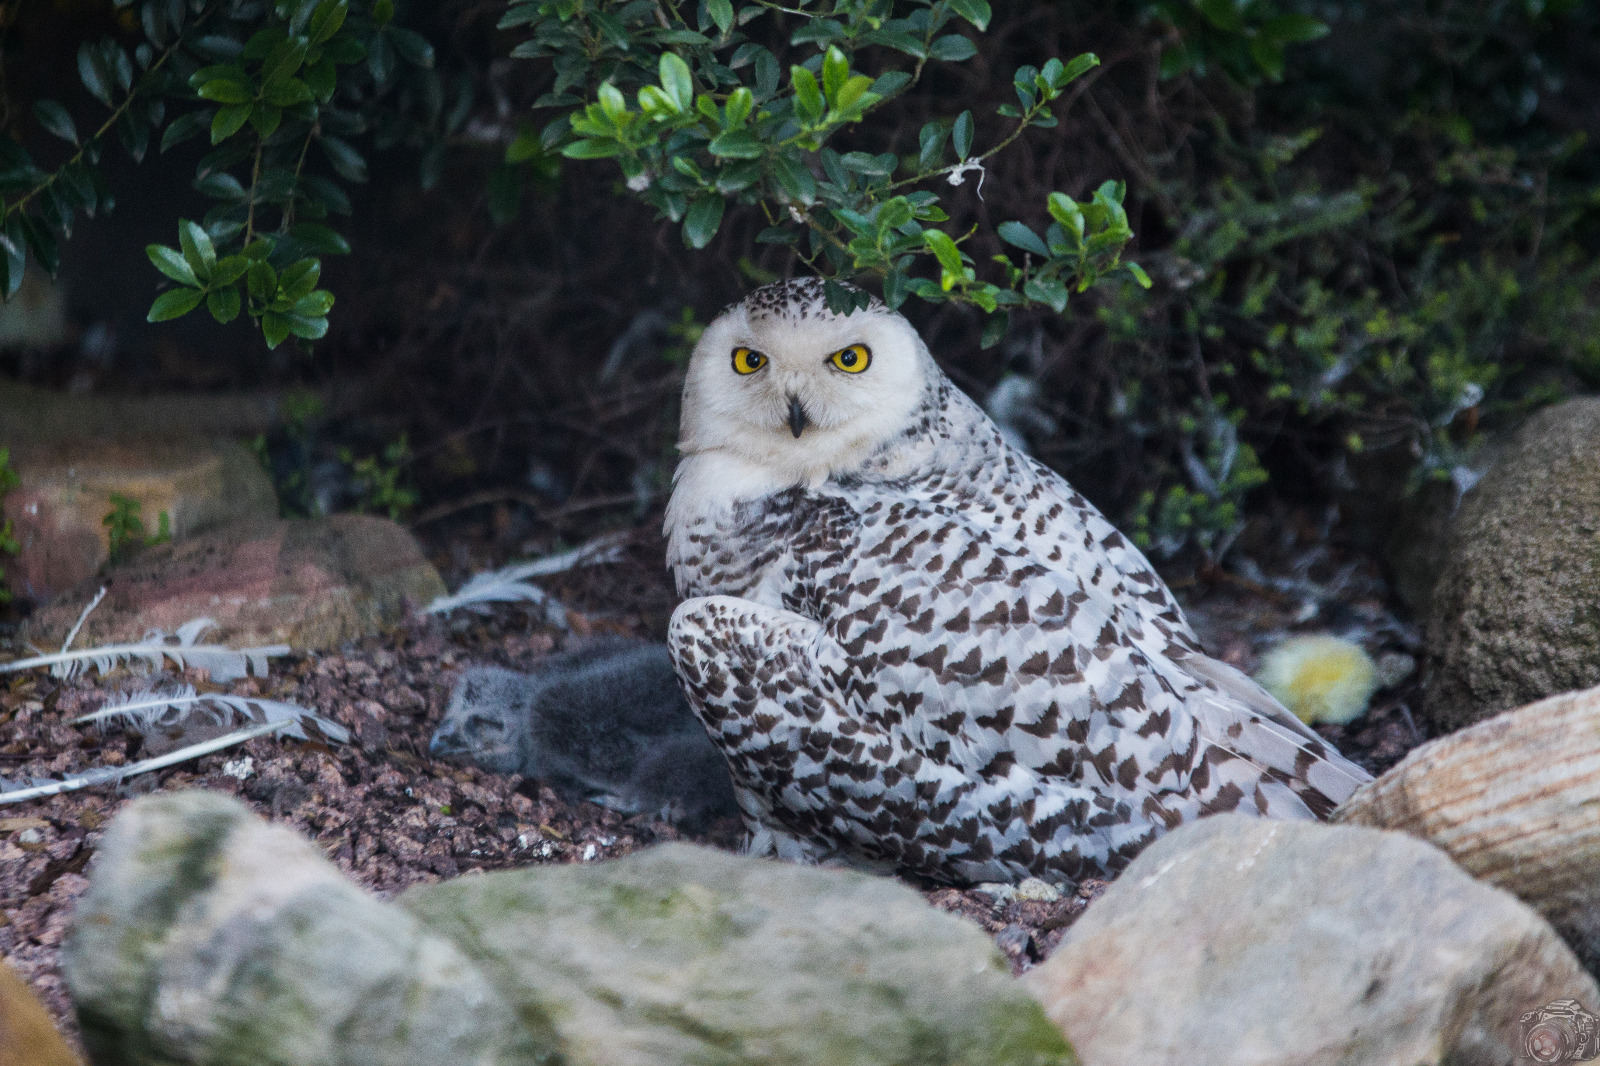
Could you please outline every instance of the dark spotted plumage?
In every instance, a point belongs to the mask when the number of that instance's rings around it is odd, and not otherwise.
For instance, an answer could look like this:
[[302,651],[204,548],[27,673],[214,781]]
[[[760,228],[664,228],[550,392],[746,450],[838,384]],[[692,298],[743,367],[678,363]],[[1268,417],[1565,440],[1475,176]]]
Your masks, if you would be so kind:
[[[1173,597],[1139,552],[1059,476],[1006,444],[990,420],[928,361],[922,394],[899,428],[849,465],[819,479],[704,507],[674,496],[669,558],[686,601],[674,615],[669,642],[690,704],[728,759],[755,848],[794,858],[844,857],[958,883],[1039,876],[1058,881],[1115,873],[1160,832],[1204,814],[1230,810],[1301,819],[1324,814],[1366,778],[1237,671],[1204,656]],[[752,319],[793,323],[826,313],[815,281],[759,289],[740,310]]]

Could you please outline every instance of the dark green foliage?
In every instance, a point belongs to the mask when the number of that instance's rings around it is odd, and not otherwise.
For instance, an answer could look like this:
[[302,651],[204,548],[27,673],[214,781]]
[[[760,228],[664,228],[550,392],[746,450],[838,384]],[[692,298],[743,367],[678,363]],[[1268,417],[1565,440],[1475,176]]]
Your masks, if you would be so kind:
[[113,492],[109,498],[112,508],[103,518],[103,524],[108,528],[110,561],[113,565],[123,561],[140,548],[168,542],[171,538],[169,513],[165,511],[159,512],[157,532],[152,536],[148,533],[140,514],[141,506],[138,501],[125,495]]
[[[257,321],[270,348],[292,335],[308,340],[324,336],[333,296],[315,288],[322,255],[348,253],[348,244],[330,222],[351,210],[346,186],[367,181],[366,158],[352,142],[372,134],[378,144],[442,138],[453,127],[441,114],[443,95],[431,71],[432,45],[395,23],[393,1],[305,0],[116,0],[116,7],[137,10],[142,40],[131,52],[112,38],[81,45],[77,66],[83,88],[109,113],[92,133],[80,133],[67,108],[53,100],[36,100],[32,111],[42,127],[77,150],[52,170],[41,169],[17,142],[0,137],[0,250],[0,294],[16,293],[28,253],[54,274],[59,241],[70,237],[76,215],[111,209],[113,202],[98,165],[112,137],[137,161],[155,144],[164,152],[197,136],[212,144],[196,171],[197,206],[211,203],[200,223],[180,221],[180,249],[152,244],[148,252],[156,268],[178,285],[157,297],[147,317],[160,323],[204,306],[221,323],[245,314]],[[421,73],[424,91],[408,95],[394,90],[414,69]]]
[[[1471,480],[1483,430],[1570,389],[1600,384],[1597,306],[1600,166],[1588,138],[1600,85],[1600,11],[1572,0],[1134,0],[1029,4],[1016,0],[694,0],[509,0],[493,47],[518,58],[495,77],[517,82],[489,137],[474,102],[491,54],[468,54],[464,70],[439,71],[454,40],[423,18],[436,45],[401,25],[390,0],[124,0],[139,16],[140,46],[91,41],[77,55],[82,98],[13,109],[61,148],[48,168],[0,137],[2,289],[15,291],[27,255],[50,270],[76,216],[111,204],[97,161],[113,136],[136,158],[190,137],[214,142],[195,177],[197,207],[149,257],[172,285],[150,308],[153,321],[194,311],[258,322],[268,342],[322,337],[334,295],[320,286],[321,257],[348,251],[340,226],[375,150],[410,150],[420,187],[455,196],[440,180],[455,153],[492,149],[473,207],[502,223],[605,175],[618,195],[649,203],[688,249],[665,272],[717,255],[726,275],[753,282],[795,271],[822,274],[836,309],[853,305],[852,278],[916,316],[964,387],[980,392],[1010,369],[1035,374],[1049,415],[1070,431],[1034,440],[1042,456],[1085,484],[1157,553],[1220,557],[1238,534],[1253,492],[1272,474],[1277,489],[1324,500],[1335,485],[1392,494],[1427,479]],[[309,452],[291,426],[274,452],[285,509],[310,511]],[[402,458],[375,458],[354,473],[369,507],[403,512]],[[672,359],[686,355],[699,321],[691,313],[669,328]],[[1021,335],[1043,337],[1042,361],[1008,366]],[[646,248],[646,239],[618,227],[593,240]],[[1401,474],[1385,483],[1362,483],[1373,468]],[[1142,269],[1122,257],[1135,240]],[[662,440],[633,451],[659,457]]]

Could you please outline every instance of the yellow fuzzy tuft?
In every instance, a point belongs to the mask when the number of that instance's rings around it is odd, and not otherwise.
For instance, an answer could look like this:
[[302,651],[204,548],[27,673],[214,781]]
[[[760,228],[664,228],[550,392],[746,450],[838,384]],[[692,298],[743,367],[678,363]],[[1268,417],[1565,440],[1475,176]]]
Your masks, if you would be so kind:
[[1255,679],[1295,715],[1308,724],[1324,723],[1345,724],[1363,713],[1378,685],[1375,665],[1366,652],[1354,642],[1331,636],[1292,637],[1268,653]]

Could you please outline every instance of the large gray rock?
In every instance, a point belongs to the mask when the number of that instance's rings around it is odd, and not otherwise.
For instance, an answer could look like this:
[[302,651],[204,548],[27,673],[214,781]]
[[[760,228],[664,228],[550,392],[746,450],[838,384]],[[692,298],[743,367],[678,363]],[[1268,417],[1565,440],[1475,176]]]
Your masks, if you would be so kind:
[[1478,486],[1464,497],[1453,525],[1448,556],[1434,593],[1427,631],[1434,672],[1424,711],[1440,731],[1453,730],[1548,695],[1600,685],[1600,398],[1582,398],[1537,413],[1519,430]]
[[1520,1017],[1554,1000],[1572,997],[1591,1010],[1600,1007],[1600,990],[1545,921],[1509,894],[1475,881],[1435,848],[1399,833],[1224,815],[1182,826],[1147,848],[1069,931],[1053,957],[1023,978],[1088,1062],[1158,1066],[1333,1066],[1339,1064],[1502,1066],[1521,1057]]
[[[305,650],[326,649],[377,632],[445,592],[444,584],[410,532],[387,519],[364,515],[339,515],[324,519],[243,521],[178,543],[150,548],[110,573],[106,597],[89,616],[77,639],[77,646],[138,640],[151,627],[171,633],[189,619],[205,616],[217,622],[218,631],[206,637],[238,646],[283,643]],[[42,647],[58,647],[100,586],[98,578],[85,583],[28,619],[23,637]]]
[[130,805],[108,830],[63,954],[89,1050],[97,1062],[244,1064],[442,1063],[687,1064],[1029,1064],[1075,1064],[1071,1051],[977,927],[931,909],[910,889],[862,874],[790,866],[683,845],[668,845],[604,864],[540,867],[465,878],[408,892],[393,904],[380,903],[349,884],[310,844],[217,795],[193,792],[153,796]]

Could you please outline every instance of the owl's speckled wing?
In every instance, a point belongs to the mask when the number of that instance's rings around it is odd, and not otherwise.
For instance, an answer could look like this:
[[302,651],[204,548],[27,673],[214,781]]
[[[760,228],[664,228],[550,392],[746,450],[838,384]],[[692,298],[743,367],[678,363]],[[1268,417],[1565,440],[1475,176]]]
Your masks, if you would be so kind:
[[1116,569],[1101,564],[1080,575],[1055,569],[996,537],[991,521],[959,501],[889,498],[869,484],[841,491],[791,491],[749,509],[731,543],[783,543],[787,551],[763,584],[780,602],[714,597],[687,601],[674,616],[670,642],[691,704],[729,758],[747,815],[779,840],[800,841],[820,852],[835,850],[954,881],[1009,879],[1032,874],[1073,880],[1117,871],[1159,831],[1206,813],[1240,807],[1274,816],[1306,817],[1330,807],[1355,785],[1320,743],[1279,726],[1167,657],[1171,636],[1106,591],[1123,585]]

